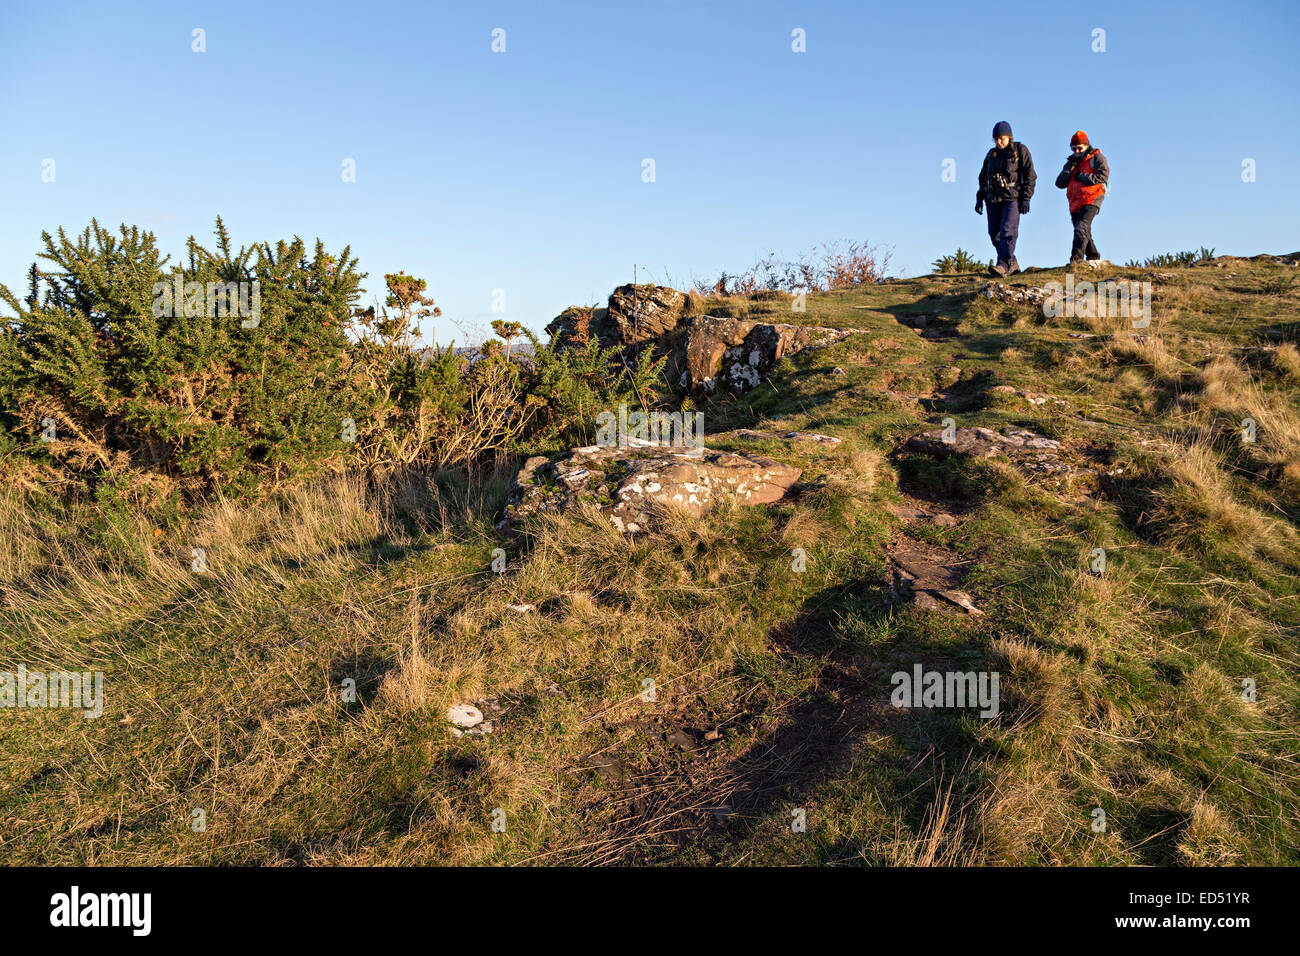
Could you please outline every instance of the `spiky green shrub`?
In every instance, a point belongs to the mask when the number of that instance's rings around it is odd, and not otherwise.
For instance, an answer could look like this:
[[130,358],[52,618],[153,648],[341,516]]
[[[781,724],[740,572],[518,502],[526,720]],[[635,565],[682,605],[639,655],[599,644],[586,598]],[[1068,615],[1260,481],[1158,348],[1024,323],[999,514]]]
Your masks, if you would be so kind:
[[225,225],[217,219],[215,251],[190,238],[182,263],[160,254],[153,233],[123,225],[117,236],[94,220],[79,236],[43,233],[45,268],[32,267],[28,295],[21,301],[1,286],[0,297],[13,311],[0,338],[0,425],[12,442],[37,459],[84,480],[147,470],[187,487],[241,488],[258,481],[277,483],[344,454],[340,420],[368,414],[372,400],[368,387],[353,377],[347,335],[361,278],[346,247],[338,257],[327,254],[318,240],[310,257],[301,239],[233,249]]
[[649,348],[641,350],[634,359],[623,356],[618,348],[602,348],[594,337],[582,345],[563,349],[542,345],[530,331],[524,330],[524,334],[533,345],[530,391],[539,403],[538,438],[562,445],[587,445],[594,439],[597,415],[602,411],[615,409],[621,402],[630,407],[647,410],[659,404],[666,395],[663,374],[668,356],[658,356]]
[[992,266],[992,260],[980,261],[971,254],[959,247],[954,254],[942,256],[933,261],[932,268],[936,273],[967,272],[983,272]]
[[1190,250],[1173,253],[1156,255],[1143,260],[1130,260],[1126,263],[1126,267],[1145,268],[1163,268],[1186,267],[1201,261],[1207,261],[1214,258],[1215,249],[1202,246],[1199,250]]
[[[183,263],[173,264],[159,252],[153,233],[123,225],[117,235],[95,223],[76,236],[43,234],[45,268],[33,265],[25,299],[0,286],[0,298],[14,314],[0,325],[0,458],[17,458],[49,475],[91,490],[102,500],[124,496],[158,502],[214,490],[230,494],[270,489],[294,478],[349,465],[380,471],[406,467],[464,465],[527,447],[589,437],[597,412],[625,401],[643,408],[658,399],[664,363],[647,352],[631,363],[610,349],[558,350],[537,343],[529,360],[512,360],[500,342],[486,344],[474,362],[448,348],[419,349],[417,322],[440,314],[419,278],[396,272],[385,277],[389,295],[380,310],[357,308],[362,278],[348,249],[332,257],[318,240],[310,257],[300,239],[233,249],[225,225],[217,219],[215,251],[189,239]],[[525,330],[505,322],[498,331],[512,339]]]

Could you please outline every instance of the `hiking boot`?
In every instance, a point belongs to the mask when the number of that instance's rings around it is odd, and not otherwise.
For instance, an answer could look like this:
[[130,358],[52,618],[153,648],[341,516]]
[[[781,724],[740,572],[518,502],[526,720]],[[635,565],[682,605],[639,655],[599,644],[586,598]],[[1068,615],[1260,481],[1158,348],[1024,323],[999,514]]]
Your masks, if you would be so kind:
[[1009,264],[1007,272],[1008,275],[1012,275],[1021,271],[1020,267],[1016,258],[1013,256]]
[[1007,267],[1000,263],[997,263],[990,267],[989,274],[1004,277],[1008,275],[1008,271]]

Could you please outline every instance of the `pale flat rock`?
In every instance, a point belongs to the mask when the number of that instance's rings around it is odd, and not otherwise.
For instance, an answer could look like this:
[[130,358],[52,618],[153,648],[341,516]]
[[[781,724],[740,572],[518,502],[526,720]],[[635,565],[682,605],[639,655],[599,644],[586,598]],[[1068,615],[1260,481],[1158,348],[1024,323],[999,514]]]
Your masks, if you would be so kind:
[[799,477],[802,470],[765,456],[739,454],[703,448],[688,449],[635,440],[624,446],[589,446],[576,449],[555,462],[540,456],[529,459],[516,477],[499,528],[509,527],[513,522],[539,512],[561,513],[580,501],[594,502],[618,530],[631,533],[647,530],[656,506],[677,507],[697,517],[706,513],[722,498],[731,498],[744,505],[762,505],[781,500]]
[[939,457],[957,456],[972,457],[1004,457],[1026,471],[1061,476],[1097,470],[1095,463],[1067,457],[1059,441],[1024,429],[1009,428],[1003,434],[986,427],[956,428],[946,441],[942,429],[929,430],[908,440],[905,447],[909,450]]
[[988,457],[1038,451],[1055,452],[1060,449],[1060,442],[1023,429],[1010,429],[1004,434],[982,426],[955,428],[949,440],[945,440],[943,429],[929,430],[909,440],[908,447],[914,450],[943,455],[964,455],[974,457]]
[[741,437],[785,441],[809,441],[829,445],[837,445],[843,442],[841,438],[821,434],[795,431],[765,431],[746,428],[727,433]]
[[487,735],[492,733],[494,729],[493,721],[489,720],[483,720],[483,721],[467,729],[462,729],[458,727],[452,727],[452,734],[457,737],[468,736]]
[[483,722],[484,716],[481,710],[471,704],[464,703],[451,706],[447,712],[447,719],[458,727],[467,729],[475,726]]

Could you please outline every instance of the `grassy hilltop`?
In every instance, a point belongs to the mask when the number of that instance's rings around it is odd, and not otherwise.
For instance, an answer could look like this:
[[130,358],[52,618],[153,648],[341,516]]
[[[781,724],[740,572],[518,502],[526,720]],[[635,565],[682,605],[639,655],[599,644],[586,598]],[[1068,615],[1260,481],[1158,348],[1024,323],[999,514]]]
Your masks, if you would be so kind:
[[[929,275],[810,295],[801,314],[783,297],[710,297],[709,313],[865,331],[783,361],[770,381],[746,394],[698,400],[710,435],[741,428],[813,431],[843,438],[837,446],[720,436],[708,446],[761,452],[804,469],[793,496],[770,507],[723,507],[704,517],[670,516],[648,533],[626,538],[593,511],[541,517],[516,538],[495,530],[518,460],[482,474],[448,470],[368,481],[346,471],[246,501],[218,498],[166,525],[127,513],[106,533],[92,504],[53,504],[11,484],[0,502],[0,621],[5,661],[106,671],[107,710],[97,721],[63,710],[0,712],[0,854],[7,863],[662,864],[1298,864],[1300,848],[1300,290],[1294,268],[1267,256],[1089,275],[1154,281],[1153,322],[1135,334],[1124,319],[1044,318],[1042,308],[987,299],[982,275]],[[950,415],[959,426],[1022,427],[1055,439],[1083,468],[1063,479],[1031,474],[1002,459],[928,458],[904,444]],[[890,674],[925,669],[999,672],[1003,707],[988,721],[972,710],[892,708]],[[950,556],[981,616],[953,616],[891,600],[891,554],[915,545]],[[493,734],[454,737],[444,715],[452,703],[488,700]],[[1059,268],[1012,277],[1013,287],[1065,280]],[[206,549],[208,571],[191,572],[193,547]],[[1093,548],[1109,556],[1104,574],[1089,571]],[[1240,440],[1243,418],[1257,422],[1257,441]],[[505,573],[490,569],[496,547],[506,550]],[[945,520],[906,520],[908,508]]]

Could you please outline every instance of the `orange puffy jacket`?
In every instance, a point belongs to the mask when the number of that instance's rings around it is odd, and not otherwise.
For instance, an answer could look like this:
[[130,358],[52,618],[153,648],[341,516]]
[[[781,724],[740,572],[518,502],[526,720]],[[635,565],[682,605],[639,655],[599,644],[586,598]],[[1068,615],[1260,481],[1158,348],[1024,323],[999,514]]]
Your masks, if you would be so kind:
[[[1069,210],[1072,214],[1087,205],[1098,204],[1105,195],[1109,172],[1108,164],[1100,151],[1094,148],[1077,164],[1069,175],[1066,187]],[[1082,174],[1094,181],[1090,184],[1080,180]]]

